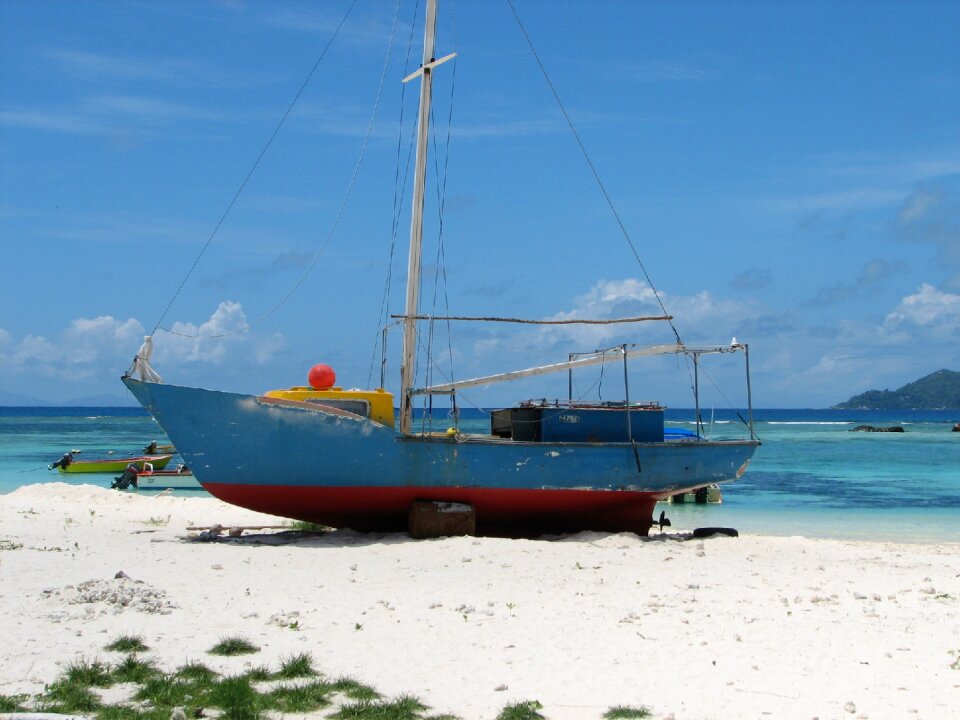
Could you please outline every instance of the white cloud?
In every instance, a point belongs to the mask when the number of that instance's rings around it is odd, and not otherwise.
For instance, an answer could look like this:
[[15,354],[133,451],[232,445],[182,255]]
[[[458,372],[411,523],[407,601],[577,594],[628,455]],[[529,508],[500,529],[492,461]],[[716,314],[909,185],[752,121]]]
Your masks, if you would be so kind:
[[845,377],[859,371],[862,356],[840,353],[823,355],[816,364],[803,373],[808,378],[833,379],[841,372]]
[[[589,352],[622,344],[654,345],[676,342],[667,322],[645,321],[646,322],[596,325],[497,326],[493,335],[472,339],[470,355],[457,365],[458,372],[465,374],[485,374],[493,371],[514,369],[565,360],[568,352]],[[674,315],[682,338],[691,344],[728,342],[731,337],[738,334],[744,320],[753,314],[749,306],[731,301],[719,301],[705,291],[688,296],[660,293],[668,314]],[[553,315],[550,320],[607,319],[649,316],[658,317],[664,314],[649,286],[634,278],[597,281],[586,293],[571,300],[571,309]]]
[[[691,295],[671,295],[665,292],[659,293],[668,315],[675,317],[674,321],[683,339],[705,338],[709,341],[721,342],[726,340],[743,320],[753,315],[749,307],[734,301],[717,300],[707,290]],[[610,319],[619,317],[662,316],[664,312],[650,287],[635,278],[618,280],[601,280],[587,293],[574,300],[574,310],[556,315],[555,319]],[[562,333],[583,344],[586,349],[592,349],[600,343],[628,335],[640,343],[654,335],[667,342],[672,334],[664,322],[652,321],[629,325],[567,326],[546,328],[546,334]]]
[[887,329],[894,330],[902,326],[909,325],[932,328],[946,327],[952,334],[960,323],[960,295],[940,291],[926,283],[922,283],[915,294],[903,298],[895,310],[887,315],[884,324]]
[[935,193],[918,191],[912,194],[905,201],[898,214],[898,221],[902,224],[909,224],[924,220],[940,203],[942,200],[941,194]]
[[42,336],[28,335],[14,348],[11,358],[13,366],[22,366],[26,364],[38,363],[43,364],[57,362],[63,355],[61,348],[55,346]]
[[762,368],[754,385],[759,397],[766,395],[787,398],[794,405],[824,406],[840,402],[855,394],[871,389],[898,387],[941,366],[950,366],[956,359],[956,329],[960,323],[960,297],[924,283],[913,293],[901,299],[880,323],[851,319],[840,321],[831,327],[836,331],[829,337],[820,339],[808,337],[806,341],[770,347],[758,365]]
[[[76,318],[54,338],[30,334],[17,341],[8,331],[0,329],[0,366],[21,373],[35,372],[47,376],[80,377],[91,372],[116,374],[126,369],[141,343],[145,331],[143,325],[134,318],[122,320],[107,315],[91,318]],[[286,343],[281,333],[258,339],[248,331],[248,321],[240,303],[223,301],[209,319],[198,325],[187,322],[175,322],[171,328],[174,334],[161,334],[155,337],[154,366],[167,368],[186,363],[207,363],[218,365],[227,359],[235,360],[241,358],[259,365],[267,364]]]
[[155,339],[155,366],[165,363],[184,363],[203,362],[220,365],[226,357],[235,357],[246,340],[247,317],[240,303],[228,300],[220,303],[209,319],[199,325],[188,322],[177,321],[172,324],[168,333]]
[[40,335],[28,334],[18,342],[6,330],[0,330],[0,364],[18,371],[36,371],[46,375],[65,373],[75,377],[81,368],[107,362],[117,362],[128,354],[131,358],[136,351],[138,337],[143,334],[143,326],[133,318],[121,321],[110,316],[100,316],[95,318],[80,318],[72,321],[55,341]]
[[636,279],[630,278],[622,280],[601,280],[585,294],[574,299],[574,309],[568,312],[558,314],[554,319],[604,319],[610,317],[615,308],[628,304],[638,310],[642,308],[648,309],[650,314],[660,314],[655,295],[651,289]]
[[144,330],[140,322],[132,318],[122,321],[109,316],[100,316],[92,319],[82,318],[74,320],[62,334],[63,343],[61,349],[65,361],[72,365],[94,363],[106,357],[115,357],[120,353],[126,352],[132,356],[136,351],[137,343]]
[[167,332],[154,336],[154,365],[163,375],[166,369],[179,364],[205,363],[220,367],[226,360],[235,363],[247,360],[261,366],[269,363],[286,344],[286,337],[278,332],[267,336],[258,336],[251,332],[250,324],[241,304],[230,300],[225,300],[220,303],[209,319],[197,325],[190,322],[175,321]]

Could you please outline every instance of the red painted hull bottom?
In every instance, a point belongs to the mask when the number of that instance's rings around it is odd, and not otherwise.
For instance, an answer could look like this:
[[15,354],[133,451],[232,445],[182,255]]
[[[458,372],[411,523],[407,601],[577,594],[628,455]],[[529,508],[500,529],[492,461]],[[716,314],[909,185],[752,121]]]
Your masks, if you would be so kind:
[[206,490],[225,502],[264,513],[336,527],[365,531],[402,531],[407,529],[408,512],[414,500],[467,503],[474,508],[478,534],[500,536],[529,537],[545,533],[563,533],[589,530],[611,532],[631,532],[646,536],[651,526],[653,511],[658,498],[656,494],[639,492],[574,490],[394,487],[317,487],[202,483]]

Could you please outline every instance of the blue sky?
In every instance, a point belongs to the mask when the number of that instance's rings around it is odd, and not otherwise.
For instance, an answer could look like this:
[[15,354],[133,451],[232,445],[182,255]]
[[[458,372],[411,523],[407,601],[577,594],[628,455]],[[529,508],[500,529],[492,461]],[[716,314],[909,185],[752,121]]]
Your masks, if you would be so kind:
[[[346,11],[350,2],[114,2],[6,0],[0,4],[0,402],[67,400],[108,395],[127,402],[118,378],[155,325],[181,333],[156,332],[154,366],[170,382],[252,392],[303,383],[310,364],[328,361],[345,387],[377,384],[384,291],[396,223],[388,312],[402,312],[409,205],[394,215],[398,160],[403,178],[417,87],[400,85],[423,38],[411,2],[382,2],[359,0],[260,164],[167,312],[166,308]],[[940,368],[960,369],[960,3],[557,2],[514,0],[515,6],[682,338],[691,344],[728,342],[732,336],[750,344],[755,404],[761,407],[825,407],[870,388],[894,388]],[[437,54],[460,54],[436,72],[435,136],[425,240],[424,312],[535,318],[612,317],[653,312],[650,291],[504,1],[442,4]],[[569,353],[626,342],[669,342],[669,327],[538,329],[458,324],[434,337],[440,368],[461,378],[561,360]],[[672,361],[632,369],[630,395],[689,407],[689,374]],[[566,376],[470,393],[467,399],[482,405],[567,393]],[[726,361],[704,368],[726,395],[706,389],[705,404],[742,404],[742,366]],[[577,394],[612,399],[622,395],[622,372],[577,378]],[[387,385],[397,390],[400,333],[390,333]],[[438,186],[442,187],[444,252],[438,249]]]

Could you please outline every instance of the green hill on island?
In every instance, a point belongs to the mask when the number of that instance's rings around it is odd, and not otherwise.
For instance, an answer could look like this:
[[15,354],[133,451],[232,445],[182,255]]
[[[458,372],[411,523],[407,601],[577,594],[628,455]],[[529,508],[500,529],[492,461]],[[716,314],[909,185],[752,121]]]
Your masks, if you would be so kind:
[[960,409],[960,372],[942,369],[913,382],[909,383],[894,391],[886,390],[869,390],[833,407],[837,409]]

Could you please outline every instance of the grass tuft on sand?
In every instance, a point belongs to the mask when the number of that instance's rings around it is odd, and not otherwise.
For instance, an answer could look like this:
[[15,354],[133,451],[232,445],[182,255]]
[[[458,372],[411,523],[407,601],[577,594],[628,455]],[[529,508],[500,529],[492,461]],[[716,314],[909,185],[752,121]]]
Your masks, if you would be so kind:
[[285,524],[293,531],[317,533],[327,533],[333,531],[332,527],[307,521],[299,520],[291,520]]
[[381,699],[380,694],[371,687],[363,684],[349,677],[342,677],[335,679],[332,685],[334,690],[341,693],[351,700],[358,701],[372,701]]
[[[326,711],[325,720],[460,720],[454,713],[428,714],[430,708],[414,696],[406,695],[386,700],[376,690],[349,677],[327,678],[314,668],[312,655],[304,653],[282,658],[280,668],[274,672],[264,665],[234,676],[222,676],[202,663],[190,662],[169,673],[162,672],[152,658],[144,660],[131,653],[114,667],[99,660],[81,659],[66,665],[60,676],[37,695],[0,695],[0,712],[80,714],[99,720],[168,720],[175,708],[182,708],[187,717],[214,717],[220,720],[257,720]],[[506,705],[495,720],[545,720],[540,701],[532,700]],[[105,706],[94,688],[108,687],[116,683],[129,683],[135,686],[127,700]],[[608,709],[602,720],[630,720],[650,717],[650,711],[643,707],[616,706]],[[259,688],[256,684],[267,681],[269,690]]]
[[539,711],[543,707],[541,703],[536,700],[521,702],[506,706],[497,717],[497,720],[545,720],[545,718]]
[[377,701],[363,700],[345,705],[336,712],[329,716],[333,720],[424,720],[422,713],[429,708],[414,696],[404,695],[392,701],[382,700]]
[[312,677],[318,674],[313,665],[313,657],[308,653],[302,653],[286,658],[281,658],[281,669],[274,675],[278,679],[288,679],[308,677]]
[[65,683],[74,684],[80,687],[108,687],[114,683],[109,665],[97,659],[90,661],[83,658],[68,664],[65,669]]
[[[411,695],[385,701],[373,688],[346,677],[331,679],[319,677],[310,654],[300,654],[284,659],[278,672],[262,666],[239,675],[223,677],[202,663],[190,662],[169,673],[162,672],[153,660],[142,660],[130,653],[114,668],[98,660],[80,660],[66,666],[62,674],[38,695],[0,696],[0,712],[26,712],[57,713],[69,715],[81,714],[101,720],[168,720],[174,708],[181,707],[188,717],[200,717],[210,712],[220,720],[264,720],[268,715],[304,714],[331,707],[335,702],[341,706],[327,718],[331,720],[459,720],[454,714],[426,715],[427,706]],[[104,705],[92,688],[109,686],[119,682],[137,685],[127,701]],[[256,682],[279,680],[280,684],[268,691],[257,690]]]
[[165,706],[170,707],[182,706],[187,707],[199,707],[203,705],[206,692],[206,685],[198,685],[172,675],[163,675],[147,679],[134,694],[134,699],[140,701],[149,701],[153,707]]
[[271,708],[279,711],[284,714],[291,713],[308,713],[330,705],[331,701],[330,697],[335,691],[330,683],[322,681],[315,681],[308,684],[298,685],[281,685],[273,689],[268,696],[268,701]]
[[104,648],[105,650],[113,652],[132,653],[149,651],[149,647],[143,642],[142,636],[129,635],[119,637]]
[[232,636],[234,637],[221,638],[218,643],[211,648],[207,653],[222,656],[233,656],[245,654],[251,654],[259,652],[260,648],[256,646],[244,637],[240,636]]
[[92,692],[89,687],[62,678],[45,687],[45,692],[37,697],[36,704],[40,711],[47,713],[76,714],[97,711],[102,706],[99,697]]
[[183,681],[197,685],[209,685],[213,683],[217,677],[217,673],[202,663],[196,662],[191,662],[179,667],[175,672],[174,675]]
[[170,720],[171,709],[166,708],[146,708],[140,709],[124,705],[119,704],[103,706],[97,713],[97,720]]
[[252,683],[265,682],[275,678],[275,673],[270,670],[270,668],[264,665],[258,665],[249,669],[242,673],[243,678],[244,677]]
[[254,689],[248,676],[242,675],[220,679],[211,689],[207,697],[207,703],[222,709],[221,718],[228,720],[258,720],[263,717],[263,713],[267,706],[266,698]]
[[644,707],[637,708],[628,706],[615,706],[608,709],[602,716],[603,720],[634,720],[651,717],[651,711]]
[[24,712],[25,710],[24,702],[29,699],[29,696],[25,694],[15,695],[8,695],[0,694],[0,712]]
[[114,667],[111,674],[114,681],[122,683],[134,683],[141,684],[162,674],[155,661],[148,659],[140,659],[136,655],[130,654]]

